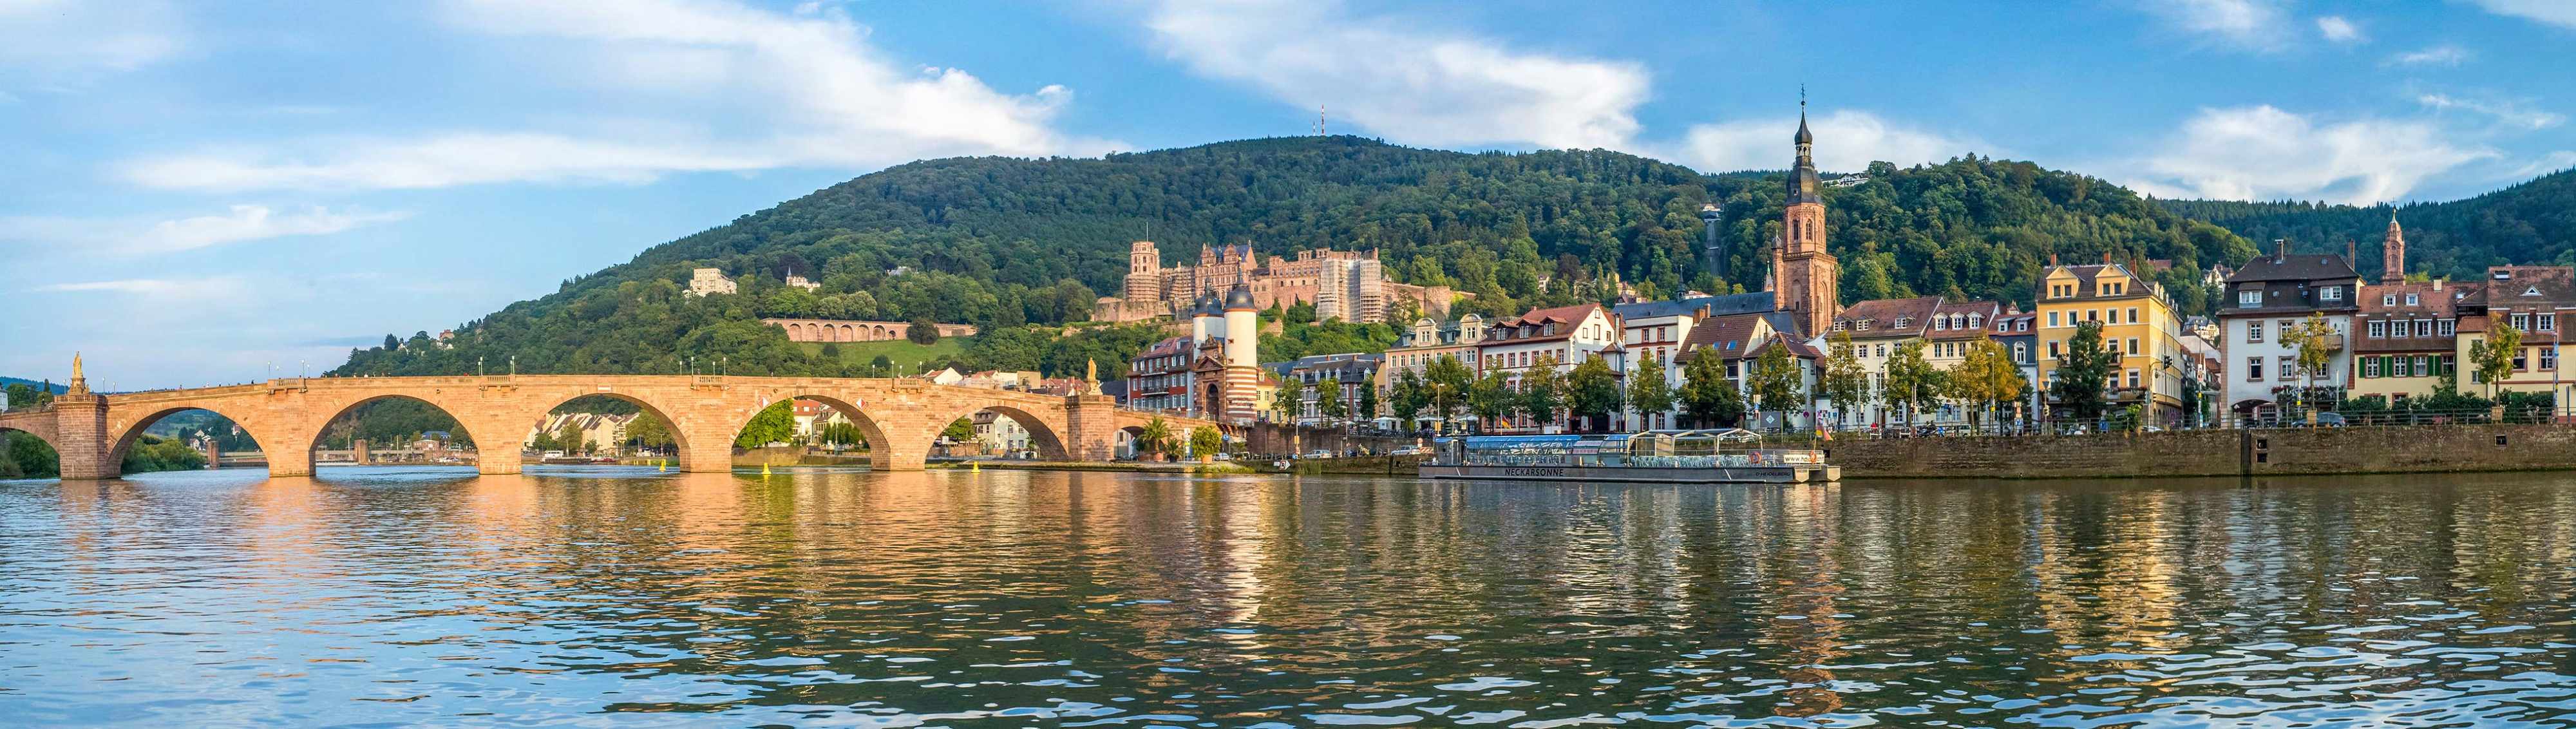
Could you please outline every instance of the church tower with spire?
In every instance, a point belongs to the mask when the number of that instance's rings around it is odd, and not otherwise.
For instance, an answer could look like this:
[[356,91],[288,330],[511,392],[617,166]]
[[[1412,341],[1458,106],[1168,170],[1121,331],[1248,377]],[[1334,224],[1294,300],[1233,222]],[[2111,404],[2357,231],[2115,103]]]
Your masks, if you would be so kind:
[[2383,241],[2383,272],[2380,279],[2382,285],[2402,283],[2405,278],[2404,270],[2405,244],[2399,223],[2392,213]]
[[1802,93],[1800,123],[1794,138],[1797,159],[1788,177],[1782,231],[1773,248],[1774,308],[1791,313],[1802,328],[1801,336],[1818,336],[1824,333],[1839,312],[1838,285],[1839,269],[1837,259],[1826,251],[1825,208],[1821,200],[1821,183],[1812,159],[1812,135],[1808,128]]

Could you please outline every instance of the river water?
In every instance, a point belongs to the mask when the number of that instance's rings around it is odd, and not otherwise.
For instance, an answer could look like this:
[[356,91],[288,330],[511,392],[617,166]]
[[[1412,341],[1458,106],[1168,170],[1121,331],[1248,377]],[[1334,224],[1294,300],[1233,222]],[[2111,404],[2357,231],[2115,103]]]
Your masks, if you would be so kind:
[[362,468],[286,480],[240,471],[151,474],[106,483],[0,482],[0,724],[169,726],[530,725],[1067,726],[1570,725],[1859,726],[2576,726],[2570,566],[2576,566],[2576,474],[2178,481],[1848,483],[1838,486],[1573,486],[1332,477],[1195,479],[1137,474],[1031,472],[729,475],[595,468],[483,477],[438,469]]

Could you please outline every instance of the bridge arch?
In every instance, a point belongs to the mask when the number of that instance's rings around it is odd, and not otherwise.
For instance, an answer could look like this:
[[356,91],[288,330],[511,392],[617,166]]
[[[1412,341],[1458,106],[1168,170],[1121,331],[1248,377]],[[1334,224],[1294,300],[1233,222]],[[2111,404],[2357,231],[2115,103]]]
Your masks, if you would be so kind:
[[150,427],[173,415],[185,412],[200,411],[212,413],[229,421],[237,427],[265,452],[274,447],[274,442],[261,433],[270,430],[265,424],[245,419],[225,410],[195,402],[182,402],[165,405],[134,418],[129,422],[113,422],[109,425],[114,431],[113,441],[104,456],[104,463],[121,475],[125,458],[138,443]]
[[[0,449],[10,448],[8,434],[24,434],[37,443],[42,444],[53,460],[58,472],[60,465],[60,452],[51,435],[9,425],[0,422]],[[0,474],[10,478],[33,478],[25,473],[12,475]],[[8,458],[8,454],[0,451],[0,459]]]
[[805,401],[820,404],[830,412],[815,414],[811,429],[818,435],[832,412],[836,412],[848,420],[865,444],[870,466],[881,471],[888,467],[894,442],[876,416],[863,409],[858,403],[865,400],[810,389],[788,388],[763,394],[764,401],[741,416],[719,423],[718,433],[701,433],[702,437],[721,435],[698,443],[692,449],[705,463],[692,463],[689,471],[728,470],[742,434],[765,409],[787,402],[793,417],[794,402]]
[[[504,460],[515,470],[518,442],[486,442],[485,438],[503,433],[505,428],[492,427],[495,423],[470,421],[447,403],[412,392],[392,392],[358,398],[332,410],[330,414],[312,423],[310,440],[300,449],[314,465],[323,462],[319,455],[332,435],[333,425],[358,414],[369,406],[390,401],[410,401],[419,403],[444,415],[453,423],[450,442],[460,439],[474,446],[477,463],[472,465],[489,468],[494,460],[489,452],[496,447],[505,449],[508,455]],[[366,454],[352,453],[351,457],[362,464],[372,461]],[[354,446],[355,434],[350,435],[350,445]],[[459,462],[439,465],[470,465]]]
[[658,419],[672,442],[668,450],[675,464],[682,470],[688,470],[696,456],[691,449],[691,435],[671,413],[669,409],[648,399],[621,392],[601,392],[593,391],[568,396],[534,410],[527,417],[521,418],[526,429],[509,432],[514,439],[508,446],[513,453],[525,458],[523,448],[529,436],[552,420],[553,414],[567,405],[589,398],[604,398],[616,400],[636,407],[640,416]]
[[[934,421],[933,441],[939,432],[957,420],[968,418],[985,411],[994,412],[998,418],[1008,418],[1029,434],[1029,446],[1044,460],[1059,461],[1071,460],[1071,452],[1065,447],[1066,441],[1061,420],[1051,420],[1011,402],[988,402],[971,404]],[[923,443],[921,447],[927,448],[930,444]]]

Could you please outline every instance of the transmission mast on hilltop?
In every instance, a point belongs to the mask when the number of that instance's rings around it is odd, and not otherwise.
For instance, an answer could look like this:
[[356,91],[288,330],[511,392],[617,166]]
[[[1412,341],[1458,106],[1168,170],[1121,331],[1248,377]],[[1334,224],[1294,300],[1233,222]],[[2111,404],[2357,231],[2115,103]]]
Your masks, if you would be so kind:
[[1319,105],[1316,129],[1316,133],[1318,137],[1327,136],[1325,118],[1325,106]]

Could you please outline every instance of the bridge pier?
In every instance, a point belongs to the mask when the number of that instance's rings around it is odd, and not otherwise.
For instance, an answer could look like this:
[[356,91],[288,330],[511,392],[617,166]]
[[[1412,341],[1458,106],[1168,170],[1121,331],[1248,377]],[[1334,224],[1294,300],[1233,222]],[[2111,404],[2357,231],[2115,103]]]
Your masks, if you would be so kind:
[[478,447],[476,464],[479,473],[490,475],[502,475],[522,473],[523,457],[517,443],[513,442],[498,450],[484,450]]
[[270,447],[262,443],[271,477],[308,477],[313,475],[312,452],[308,449]]
[[56,421],[56,439],[53,443],[57,451],[60,476],[65,481],[112,479],[121,476],[121,463],[112,461],[115,439],[107,432],[108,405],[104,398],[89,392],[76,380],[76,391],[56,397],[52,406]]
[[1114,459],[1118,426],[1114,419],[1118,413],[1115,398],[1105,395],[1078,394],[1066,398],[1066,431],[1063,435],[1063,445],[1070,459],[1105,463]]

